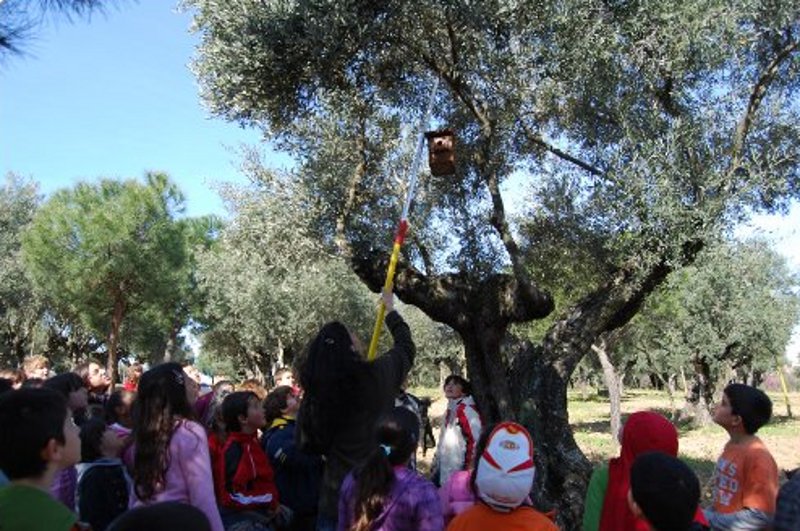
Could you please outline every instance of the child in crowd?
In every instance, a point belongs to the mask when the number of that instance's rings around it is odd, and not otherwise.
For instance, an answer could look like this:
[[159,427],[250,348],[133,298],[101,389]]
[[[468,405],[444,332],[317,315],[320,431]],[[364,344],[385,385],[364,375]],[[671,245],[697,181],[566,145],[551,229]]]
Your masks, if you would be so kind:
[[45,381],[44,386],[58,392],[66,399],[68,408],[79,425],[86,419],[85,415],[88,404],[88,392],[80,376],[75,373],[62,373],[51,378]]
[[433,484],[415,471],[409,469],[407,465],[418,444],[420,428],[418,417],[406,408],[396,407],[379,420],[376,431],[376,445],[362,466],[346,476],[341,488],[338,509],[338,531],[365,531],[375,529],[390,529],[394,531],[438,531],[443,529],[444,524],[437,492]]
[[258,430],[264,427],[265,417],[262,405],[256,394],[248,391],[231,393],[223,400],[222,411],[227,433],[227,437],[214,465],[214,479],[215,491],[225,527],[245,522],[256,524],[267,530],[279,507],[278,494],[274,481],[272,468],[258,440]]
[[[635,459],[643,453],[655,451],[676,457],[678,452],[678,433],[674,425],[662,415],[647,410],[631,414],[622,431],[620,455],[610,461],[607,467],[600,467],[593,472],[587,491],[583,521],[583,531],[646,531],[649,527],[647,523],[631,511],[627,500],[630,478],[630,469]],[[699,509],[696,515],[697,522],[702,525],[706,523]]]
[[108,527],[108,531],[174,531],[178,530],[197,531],[213,531],[205,514],[197,508],[187,504],[176,502],[162,502],[148,506],[144,506],[129,510],[118,518]]
[[25,372],[21,369],[13,369],[7,368],[5,369],[0,369],[0,378],[6,379],[10,381],[12,385],[13,389],[18,389],[22,387],[26,379]]
[[693,531],[699,529],[700,524],[693,521],[697,511],[700,497],[700,486],[696,474],[684,463],[675,457],[659,452],[649,452],[639,455],[631,466],[628,502],[633,514],[649,523],[649,529],[653,531]]
[[285,368],[278,369],[274,375],[273,379],[275,387],[287,386],[294,389],[296,387],[294,373],[291,368]]
[[56,474],[62,469],[73,466],[80,458],[81,446],[78,427],[74,423],[63,396],[50,389],[22,389],[7,393],[0,397],[0,467],[11,480],[10,484],[0,488],[0,530],[54,531],[75,531],[81,528],[77,522],[78,518],[73,512],[50,496],[49,488]]
[[777,464],[763,442],[754,434],[770,420],[772,412],[772,402],[765,393],[751,386],[733,383],[725,388],[720,402],[715,409],[713,420],[728,432],[730,439],[726,444],[716,466],[713,506],[704,512],[712,529],[768,529],[774,514],[779,481]]
[[533,459],[533,442],[527,430],[521,425],[511,422],[503,422],[494,427],[489,427],[482,433],[476,449],[477,460],[472,476],[472,487],[479,501],[473,506],[455,517],[448,527],[448,531],[478,531],[498,529],[512,529],[522,531],[557,531],[557,526],[545,515],[531,507],[529,495],[535,478],[535,467]]
[[133,392],[125,390],[119,390],[110,395],[105,405],[104,411],[105,421],[113,431],[123,438],[130,436],[133,428],[132,409],[136,394]]
[[[58,392],[65,398],[67,407],[75,423],[80,426],[84,423],[86,411],[88,404],[88,393],[80,376],[74,373],[62,373],[47,380],[43,386]],[[56,475],[50,489],[51,495],[72,510],[75,506],[75,496],[77,481],[77,469],[73,466],[62,468]]]
[[91,525],[93,531],[104,531],[115,518],[127,510],[130,494],[131,481],[120,458],[121,452],[126,442],[100,418],[94,418],[85,422],[80,431],[81,443],[81,462],[77,466],[77,486],[76,505],[81,519]]
[[363,345],[357,336],[341,323],[331,322],[324,325],[309,346],[299,374],[303,397],[297,420],[297,441],[302,450],[324,455],[326,459],[320,496],[317,529],[323,531],[335,529],[337,524],[339,493],[344,477],[372,453],[374,444],[374,427],[378,419],[393,408],[394,395],[412,366],[416,351],[409,328],[395,309],[392,292],[383,292],[382,297],[386,313],[385,322],[394,340],[393,348],[372,361],[367,361]]
[[143,367],[139,362],[129,365],[125,371],[125,378],[123,384],[123,390],[131,392],[136,392],[138,388],[138,384],[143,372]]
[[800,529],[800,469],[796,469],[792,472],[786,472],[789,479],[781,488],[778,495],[776,506],[776,511],[773,526],[773,531],[795,531]]
[[81,377],[89,394],[89,404],[103,406],[109,396],[105,394],[108,388],[112,383],[108,375],[104,366],[97,360],[91,359],[76,366],[72,371]]
[[[417,416],[421,426],[422,426],[422,419],[419,399],[415,396],[407,391],[408,379],[407,377],[401,385],[398,393],[395,397],[394,403],[395,407],[404,407],[409,410]],[[409,462],[409,467],[413,470],[417,470],[416,454],[414,454]],[[420,438],[421,442],[423,440],[421,436]]]
[[472,469],[457,471],[451,474],[447,481],[439,490],[440,500],[444,519],[446,526],[456,516],[467,510],[476,503],[476,498],[471,483]]
[[292,531],[313,531],[316,525],[317,509],[322,478],[323,462],[320,456],[306,454],[299,450],[295,444],[295,434],[296,416],[300,406],[300,400],[291,386],[279,386],[267,395],[264,405],[267,429],[262,438],[261,444],[272,466],[281,503],[291,509],[294,515],[293,520],[288,529]]
[[192,405],[197,396],[197,383],[186,375],[178,363],[164,363],[145,372],[140,381],[137,399],[134,405],[134,450],[132,506],[136,507],[164,501],[178,501],[194,505],[206,515],[213,531],[223,531],[223,525],[215,502],[207,438],[204,428],[192,420]]
[[439,486],[446,484],[451,474],[457,471],[470,469],[473,464],[475,453],[475,444],[481,432],[482,422],[474,400],[471,395],[471,386],[469,382],[459,375],[451,374],[445,379],[444,390],[445,396],[448,400],[448,404],[441,430],[437,448],[432,467],[433,471],[433,482]]
[[23,370],[27,379],[33,379],[37,378],[45,381],[50,375],[50,360],[43,355],[32,355],[24,358],[22,365]]
[[257,379],[248,379],[243,381],[237,386],[236,391],[245,391],[254,393],[258,398],[258,399],[263,401],[267,394],[267,390],[261,382]]
[[232,381],[222,380],[213,385],[212,391],[200,397],[196,402],[194,408],[197,420],[207,429],[211,429],[212,422],[214,422],[216,412],[221,412],[221,404],[225,397],[236,389]]

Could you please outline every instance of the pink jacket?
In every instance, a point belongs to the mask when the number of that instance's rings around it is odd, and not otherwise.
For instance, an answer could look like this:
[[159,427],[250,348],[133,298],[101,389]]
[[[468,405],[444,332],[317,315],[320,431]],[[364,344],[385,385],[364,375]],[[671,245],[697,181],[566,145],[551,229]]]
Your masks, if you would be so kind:
[[184,420],[180,421],[171,439],[169,447],[169,466],[165,474],[165,484],[150,501],[139,500],[133,488],[131,495],[131,508],[158,502],[177,501],[193,505],[204,513],[210,522],[212,531],[224,531],[223,526],[215,498],[206,431],[196,422]]
[[446,483],[439,489],[439,493],[445,524],[445,526],[457,515],[473,506],[476,502],[476,498],[472,491],[470,484],[471,471],[463,470],[452,473]]

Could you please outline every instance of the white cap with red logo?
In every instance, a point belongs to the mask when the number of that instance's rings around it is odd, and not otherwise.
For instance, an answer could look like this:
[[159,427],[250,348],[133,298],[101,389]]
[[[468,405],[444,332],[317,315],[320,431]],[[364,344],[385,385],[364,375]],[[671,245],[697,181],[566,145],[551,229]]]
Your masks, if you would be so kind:
[[512,422],[502,422],[496,426],[489,436],[485,450],[478,460],[475,483],[480,499],[497,511],[509,511],[519,506],[527,499],[533,484],[535,473],[535,467],[533,459],[533,442],[527,430],[519,424]]

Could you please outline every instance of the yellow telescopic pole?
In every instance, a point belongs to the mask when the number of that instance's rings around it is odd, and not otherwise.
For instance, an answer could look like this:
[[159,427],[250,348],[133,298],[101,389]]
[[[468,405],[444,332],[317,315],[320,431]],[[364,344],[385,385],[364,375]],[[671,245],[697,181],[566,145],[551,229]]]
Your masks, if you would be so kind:
[[[424,134],[425,127],[431,114],[439,81],[438,76],[434,82],[425,112],[420,119],[418,141],[409,173],[407,194],[397,230],[386,278],[384,285],[384,292],[392,289],[396,266],[399,258],[400,251],[408,229],[408,219],[410,208],[417,182],[425,139]],[[377,348],[385,314],[385,305],[381,301],[367,356],[368,361],[373,361],[376,356]]]
[[[408,223],[406,219],[402,219],[397,231],[383,289],[387,292],[391,291],[393,286],[393,281],[400,252],[408,227]],[[373,361],[376,355],[378,343],[385,315],[385,307],[382,301],[380,302],[377,318],[370,343],[367,357],[368,361]]]

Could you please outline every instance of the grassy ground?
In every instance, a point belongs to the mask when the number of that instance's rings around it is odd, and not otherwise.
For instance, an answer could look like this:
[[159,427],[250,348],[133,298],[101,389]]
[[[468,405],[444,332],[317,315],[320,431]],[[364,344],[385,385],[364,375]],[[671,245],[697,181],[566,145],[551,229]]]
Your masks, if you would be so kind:
[[[594,463],[604,462],[617,455],[618,450],[612,440],[609,426],[610,416],[607,398],[588,396],[584,399],[578,392],[569,394],[569,415],[576,441],[588,459]],[[770,394],[773,401],[773,420],[758,433],[775,457],[780,469],[787,470],[800,467],[800,393],[790,393],[790,404],[796,418],[788,418],[782,394]],[[727,439],[727,434],[716,425],[697,428],[692,427],[690,421],[678,422],[680,438],[680,455],[697,473],[703,485],[708,485],[718,456]],[[640,410],[656,410],[670,418],[672,411],[667,395],[656,391],[626,390],[622,403],[623,422],[627,415]],[[446,403],[442,397],[431,406],[430,416],[434,423],[434,434],[438,438],[438,428]],[[439,389],[411,389],[416,396],[441,397]],[[424,459],[421,452],[418,456],[420,467],[426,469],[434,453],[430,449]],[[685,404],[679,398],[674,406],[679,409]]]
[[[606,399],[592,398],[584,400],[577,394],[569,394],[569,414],[576,441],[588,458],[595,463],[606,461],[619,453],[609,433],[609,408]],[[773,418],[758,434],[771,451],[780,469],[787,470],[800,467],[800,417],[800,393],[790,393],[790,404],[796,418],[788,418],[782,395],[770,394],[773,401]],[[694,428],[689,421],[678,423],[680,448],[679,453],[697,473],[703,485],[708,485],[718,456],[727,440],[727,435],[724,430],[714,424],[701,428]],[[638,410],[656,410],[671,418],[670,404],[666,394],[652,391],[626,390],[622,403],[623,422],[626,416]],[[683,408],[683,401],[676,401],[676,408]]]

